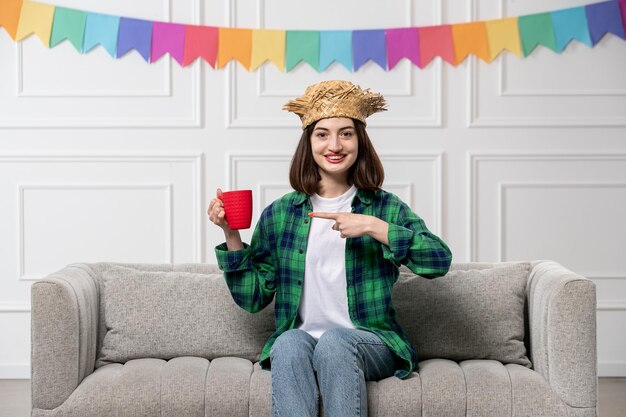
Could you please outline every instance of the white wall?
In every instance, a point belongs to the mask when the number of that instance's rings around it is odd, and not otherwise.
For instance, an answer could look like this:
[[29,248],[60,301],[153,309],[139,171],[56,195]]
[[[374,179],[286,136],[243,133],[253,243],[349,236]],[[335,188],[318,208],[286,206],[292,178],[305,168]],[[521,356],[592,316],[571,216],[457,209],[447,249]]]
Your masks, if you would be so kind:
[[[101,47],[81,57],[68,41],[48,51],[34,36],[17,45],[0,29],[0,378],[29,378],[30,343],[30,286],[34,281],[70,263],[107,260],[137,262],[215,262],[212,247],[222,240],[220,230],[206,221],[205,209],[216,187],[255,189],[255,213],[288,189],[287,168],[300,132],[297,117],[280,110],[282,103],[300,94],[306,86],[321,79],[346,78],[385,94],[391,111],[370,117],[369,132],[386,166],[386,188],[402,196],[451,247],[456,261],[492,261],[552,259],[594,280],[598,289],[599,374],[626,376],[626,185],[626,44],[611,34],[592,50],[575,42],[560,56],[542,47],[523,61],[507,53],[490,64],[468,60],[454,69],[437,61],[423,71],[404,62],[388,73],[371,63],[353,75],[337,65],[320,75],[304,65],[285,75],[269,64],[251,74],[232,64],[219,72],[200,62],[183,69],[167,57],[149,66],[135,52],[113,61]],[[383,3],[377,0],[298,2],[284,0],[230,1],[186,0],[136,1],[54,0],[53,4],[120,15],[209,25],[292,29],[371,28],[449,23],[514,16],[580,5],[589,1],[555,0],[540,2],[473,0],[462,2],[399,0]]]

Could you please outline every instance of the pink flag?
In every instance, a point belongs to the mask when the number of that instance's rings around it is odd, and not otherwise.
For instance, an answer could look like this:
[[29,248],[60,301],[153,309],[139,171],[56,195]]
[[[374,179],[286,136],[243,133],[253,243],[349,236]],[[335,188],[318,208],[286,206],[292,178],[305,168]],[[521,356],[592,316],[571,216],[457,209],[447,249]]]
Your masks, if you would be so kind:
[[400,28],[396,29],[386,29],[386,37],[388,61],[389,70],[393,69],[400,60],[405,57],[412,61],[416,66],[420,67],[419,28]]
[[152,46],[151,55],[151,62],[154,62],[167,52],[182,66],[183,64],[183,59],[185,32],[185,25],[163,22],[155,22],[153,24]]
[[419,28],[420,54],[421,68],[423,68],[429,64],[436,56],[440,56],[444,60],[454,66],[456,64],[452,36],[451,25],[443,25],[439,26],[423,27]]

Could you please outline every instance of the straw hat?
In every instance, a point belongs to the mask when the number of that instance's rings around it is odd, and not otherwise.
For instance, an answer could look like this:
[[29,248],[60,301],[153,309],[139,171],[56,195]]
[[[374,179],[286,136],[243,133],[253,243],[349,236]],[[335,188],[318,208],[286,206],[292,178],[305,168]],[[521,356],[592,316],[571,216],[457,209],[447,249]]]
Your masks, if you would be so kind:
[[321,119],[333,117],[346,117],[358,120],[364,123],[366,118],[375,113],[387,110],[385,99],[381,94],[372,92],[368,89],[363,90],[360,86],[341,80],[334,80],[330,81],[323,81],[307,87],[303,96],[289,101],[282,108],[296,114],[301,118],[303,129]]

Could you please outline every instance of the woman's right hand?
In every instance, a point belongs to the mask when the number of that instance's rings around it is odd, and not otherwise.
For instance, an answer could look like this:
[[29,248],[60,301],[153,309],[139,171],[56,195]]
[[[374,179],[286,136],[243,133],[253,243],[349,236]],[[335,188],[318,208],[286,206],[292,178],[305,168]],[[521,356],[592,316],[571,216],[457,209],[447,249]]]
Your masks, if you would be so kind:
[[210,201],[209,207],[207,211],[210,220],[215,224],[223,229],[225,233],[231,231],[225,216],[224,206],[222,201],[219,197],[222,195],[222,191],[219,187],[217,190],[216,197]]

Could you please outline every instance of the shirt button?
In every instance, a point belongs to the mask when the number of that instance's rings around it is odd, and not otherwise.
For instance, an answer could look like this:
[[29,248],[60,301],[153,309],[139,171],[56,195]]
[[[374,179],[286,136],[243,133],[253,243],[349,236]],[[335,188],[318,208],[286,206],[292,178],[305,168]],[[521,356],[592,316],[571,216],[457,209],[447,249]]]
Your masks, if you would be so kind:
[[301,249],[299,249],[299,253],[302,254],[303,254],[304,251]]
[[302,285],[302,281],[300,280],[297,281],[297,282],[300,287]]
[[308,224],[309,220],[307,219],[305,219],[304,222],[306,224]]

